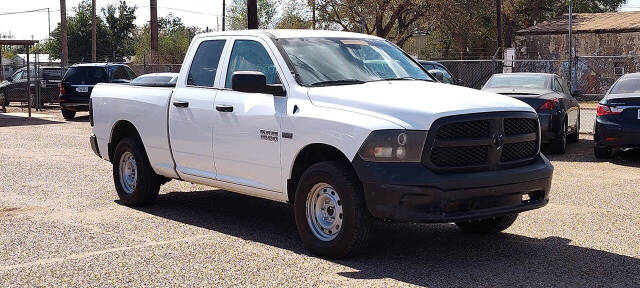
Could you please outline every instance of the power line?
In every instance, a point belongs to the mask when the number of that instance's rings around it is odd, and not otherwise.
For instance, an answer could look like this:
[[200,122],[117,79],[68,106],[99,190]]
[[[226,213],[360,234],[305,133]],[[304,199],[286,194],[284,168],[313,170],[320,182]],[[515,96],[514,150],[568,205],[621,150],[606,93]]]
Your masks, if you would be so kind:
[[[48,12],[48,10],[48,8],[41,8],[39,9],[30,10],[20,11],[6,12],[0,13],[0,16],[11,15],[22,14],[26,13],[41,12]],[[54,12],[59,11],[61,10],[49,10],[49,11]]]

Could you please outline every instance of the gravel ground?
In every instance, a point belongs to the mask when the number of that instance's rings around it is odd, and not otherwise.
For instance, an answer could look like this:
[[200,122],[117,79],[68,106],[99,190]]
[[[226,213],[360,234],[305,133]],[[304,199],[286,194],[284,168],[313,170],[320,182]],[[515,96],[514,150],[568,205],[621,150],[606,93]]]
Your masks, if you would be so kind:
[[158,200],[154,206],[134,209],[119,205],[112,181],[110,164],[93,155],[88,145],[89,124],[86,115],[70,122],[63,121],[57,111],[44,111],[45,116],[32,120],[11,116],[0,116],[0,263],[0,287],[49,286],[163,286],[294,286],[385,286],[472,287],[519,286],[623,287],[640,286],[640,213],[637,208],[640,203],[640,152],[628,151],[609,161],[598,161],[592,156],[590,136],[584,135],[579,144],[570,146],[567,155],[551,157],[555,170],[550,204],[539,210],[523,213],[512,227],[502,234],[483,236],[462,233],[452,225],[379,224],[377,236],[368,252],[354,259],[335,261],[314,257],[303,248],[296,232],[291,209],[286,205],[183,182],[173,181],[163,186]]

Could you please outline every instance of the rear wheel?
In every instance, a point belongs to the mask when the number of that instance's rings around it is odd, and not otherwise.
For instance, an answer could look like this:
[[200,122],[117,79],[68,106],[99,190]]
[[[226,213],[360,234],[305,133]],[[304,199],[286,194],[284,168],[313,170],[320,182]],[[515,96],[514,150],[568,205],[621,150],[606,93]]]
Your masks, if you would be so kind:
[[497,217],[492,218],[473,221],[458,222],[454,223],[462,230],[466,232],[479,233],[487,234],[492,233],[497,233],[502,231],[510,227],[514,223],[517,218],[518,213]]
[[68,110],[64,108],[61,108],[61,111],[64,119],[69,120],[74,118],[76,113],[75,111]]
[[580,114],[578,114],[578,118],[576,122],[576,129],[574,134],[572,134],[568,137],[568,141],[572,143],[576,143],[579,141],[580,127]]
[[561,125],[561,130],[558,134],[556,138],[552,140],[550,144],[551,152],[554,154],[565,154],[566,152],[567,140],[567,129],[568,127],[566,119],[565,120],[562,126]]
[[349,257],[367,248],[373,225],[373,218],[369,213],[366,207],[361,183],[351,169],[341,162],[332,161],[318,163],[313,165],[305,171],[300,180],[295,197],[294,205],[296,225],[303,244],[314,253],[324,257],[337,258]]
[[162,181],[161,177],[155,174],[142,147],[141,143],[132,138],[125,138],[118,143],[115,150],[113,158],[113,174],[114,182],[119,198],[125,205],[132,206],[141,206],[149,204],[155,200],[158,194]]
[[611,147],[598,145],[596,144],[594,147],[594,154],[596,158],[603,159],[610,158],[612,155],[612,149]]

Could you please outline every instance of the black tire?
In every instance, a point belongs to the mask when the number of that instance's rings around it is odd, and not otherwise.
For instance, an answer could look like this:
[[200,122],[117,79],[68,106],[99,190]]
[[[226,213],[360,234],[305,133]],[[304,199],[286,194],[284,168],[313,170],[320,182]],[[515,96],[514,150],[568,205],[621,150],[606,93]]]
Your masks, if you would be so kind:
[[[142,144],[138,141],[132,138],[124,138],[118,144],[114,152],[113,161],[113,177],[115,186],[119,197],[123,204],[130,206],[143,206],[152,203],[157,197],[163,179],[155,173],[152,168],[144,151]],[[135,161],[136,171],[135,175],[136,183],[135,187],[131,193],[127,193],[126,189],[120,179],[120,162],[123,155],[127,152],[131,153]]]
[[[317,163],[308,168],[302,175],[297,188],[294,203],[295,220],[298,231],[304,245],[314,253],[320,256],[336,259],[350,257],[366,249],[373,229],[374,221],[366,206],[362,185],[353,171],[342,162],[335,161]],[[307,218],[307,198],[318,183],[325,183],[331,186],[338,195],[340,200],[338,204],[342,210],[342,226],[332,240],[322,240],[314,234]]]
[[508,228],[514,223],[517,218],[518,213],[513,214],[491,218],[474,221],[456,222],[455,224],[462,230],[466,232],[479,233],[485,234],[496,233],[503,231]]
[[596,158],[601,159],[607,159],[612,157],[612,147],[597,145],[598,144],[594,145],[594,154]]
[[75,111],[68,110],[64,108],[61,108],[61,111],[64,119],[66,120],[70,120],[74,118],[76,113]]
[[576,129],[575,133],[570,135],[568,138],[568,142],[575,143],[576,143],[579,141],[580,127],[580,114],[579,112],[578,117],[576,124]]
[[566,119],[565,120],[561,129],[556,138],[551,141],[550,145],[551,153],[556,154],[565,154],[566,152],[567,140],[567,131],[568,127]]

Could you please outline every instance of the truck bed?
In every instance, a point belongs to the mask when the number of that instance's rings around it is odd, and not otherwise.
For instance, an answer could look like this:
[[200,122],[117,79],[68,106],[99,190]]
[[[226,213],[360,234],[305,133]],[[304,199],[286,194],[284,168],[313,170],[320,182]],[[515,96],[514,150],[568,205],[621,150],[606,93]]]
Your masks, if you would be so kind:
[[[175,174],[174,163],[170,153],[168,131],[168,105],[174,88],[168,87],[156,87],[116,84],[97,84],[91,94],[94,123],[94,133],[103,147],[99,147],[100,151],[108,151],[108,144],[111,138],[111,131],[117,121],[128,121],[136,128],[141,138],[149,159],[157,174],[170,176]],[[109,160],[108,152],[101,155],[105,160]]]

